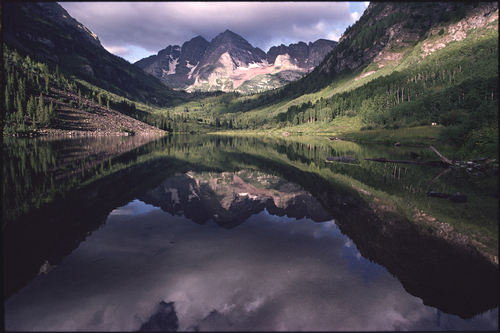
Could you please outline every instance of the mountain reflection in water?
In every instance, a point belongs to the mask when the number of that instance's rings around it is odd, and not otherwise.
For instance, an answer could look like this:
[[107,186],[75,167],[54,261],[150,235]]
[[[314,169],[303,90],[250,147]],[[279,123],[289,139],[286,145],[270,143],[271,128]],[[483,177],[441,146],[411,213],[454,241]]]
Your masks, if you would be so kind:
[[[6,330],[157,330],[371,330],[496,330],[498,313],[495,309],[468,321],[423,305],[422,300],[407,293],[398,280],[383,267],[362,257],[353,242],[342,234],[331,217],[308,192],[275,176],[243,171],[234,174],[196,173],[178,174],[162,182],[138,199],[112,211],[103,227],[94,233],[48,274],[41,274],[6,302]],[[237,207],[240,212],[243,207],[248,212],[243,221],[241,213],[231,216]],[[254,185],[242,180],[254,179]]]
[[[82,162],[77,162],[78,141],[14,141],[4,146],[4,208],[4,241],[5,320],[8,330],[387,330],[496,330],[498,326],[498,268],[491,261],[499,251],[474,241],[488,242],[476,230],[463,236],[460,224],[479,229],[497,222],[498,206],[475,181],[451,171],[433,183],[431,189],[455,193],[459,189],[470,195],[467,203],[462,205],[427,197],[425,181],[435,177],[436,170],[416,166],[400,167],[366,162],[351,166],[326,162],[326,156],[385,157],[395,159],[406,152],[378,146],[365,147],[347,142],[316,141],[312,144],[285,142],[277,139],[231,138],[186,136],[161,138],[146,144],[127,139],[84,142]],[[419,219],[439,213],[437,220],[409,220],[396,213],[396,207],[378,200],[386,193],[403,202],[397,208],[417,210]],[[441,223],[441,217],[449,215],[456,224]],[[69,148],[72,160],[66,158],[61,146]],[[100,150],[87,155],[94,143]]]
[[[184,215],[200,225],[212,219],[221,226],[228,229],[240,225],[252,215],[259,213],[266,208],[272,215],[285,216],[299,219],[307,217],[319,223],[333,219],[310,194],[302,189],[298,185],[285,181],[281,178],[256,172],[242,171],[235,173],[226,173],[220,174],[208,173],[198,174],[191,172],[184,175],[177,175],[166,180],[157,187],[139,198],[143,201],[161,207],[164,211],[173,214]],[[250,182],[256,183],[258,187],[254,186]],[[245,178],[249,182],[245,182],[241,177]]]

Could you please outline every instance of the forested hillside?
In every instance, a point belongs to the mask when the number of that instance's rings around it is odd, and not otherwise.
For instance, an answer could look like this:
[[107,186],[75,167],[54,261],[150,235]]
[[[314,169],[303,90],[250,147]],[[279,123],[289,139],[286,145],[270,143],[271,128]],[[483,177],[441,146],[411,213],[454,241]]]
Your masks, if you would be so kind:
[[[116,110],[124,114],[162,129],[168,128],[166,118],[152,113],[153,108],[101,89],[86,82],[64,74],[60,72],[58,66],[53,70],[49,69],[48,64],[32,60],[29,56],[23,57],[16,51],[4,45],[3,54],[4,66],[3,79],[5,83],[2,108],[3,134],[24,134],[36,132],[42,129],[55,127],[64,120],[59,119],[57,110],[64,106],[71,108],[77,108],[91,114],[95,113],[95,108],[88,105],[90,102],[106,108]],[[70,94],[78,96],[70,99]]]

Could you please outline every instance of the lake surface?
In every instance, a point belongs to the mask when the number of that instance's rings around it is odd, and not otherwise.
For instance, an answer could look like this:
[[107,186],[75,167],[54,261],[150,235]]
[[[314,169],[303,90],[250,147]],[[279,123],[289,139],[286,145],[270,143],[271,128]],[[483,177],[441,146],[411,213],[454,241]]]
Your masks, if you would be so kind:
[[[153,139],[141,137],[67,139],[63,140],[4,138],[4,286],[5,328],[10,331],[127,331],[148,330],[209,331],[240,330],[373,331],[498,330],[498,241],[493,235],[498,232],[498,199],[490,195],[498,190],[498,176],[476,176],[454,169],[435,179],[442,169],[419,165],[400,165],[367,161],[361,159],[382,157],[395,160],[408,160],[412,149],[426,159],[438,159],[430,149],[418,147],[404,148],[331,141],[327,138],[290,138],[284,139],[205,136],[177,136]],[[428,190],[467,194],[467,203],[460,204],[426,195]],[[327,156],[347,156],[358,159],[352,163],[327,162]]]

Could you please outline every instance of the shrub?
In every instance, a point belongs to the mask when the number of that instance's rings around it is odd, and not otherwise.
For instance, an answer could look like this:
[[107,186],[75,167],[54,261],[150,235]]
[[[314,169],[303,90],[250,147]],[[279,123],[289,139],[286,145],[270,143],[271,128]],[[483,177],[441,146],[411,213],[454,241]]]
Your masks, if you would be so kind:
[[450,111],[440,115],[438,119],[438,123],[442,124],[444,126],[448,126],[462,124],[467,116],[463,111],[457,110],[453,110],[451,111]]
[[454,125],[442,128],[439,136],[442,141],[449,144],[454,145],[462,146],[465,142],[465,136],[467,133],[467,128],[463,125],[459,124],[461,125]]
[[401,127],[404,127],[404,124],[402,122],[396,121],[398,122],[393,122],[390,126],[390,128],[395,129],[397,129]]
[[123,126],[120,126],[120,131],[122,132],[126,132],[131,134],[135,134],[134,133],[132,130],[128,129]]
[[360,129],[360,131],[372,130],[375,128],[371,125],[364,125],[366,126],[362,126]]
[[465,143],[461,150],[465,153],[475,157],[496,156],[498,155],[498,123],[493,123],[493,124],[485,126],[479,129],[476,129],[472,131],[465,136]]
[[348,110],[347,112],[346,110],[345,116],[346,116],[350,118],[355,117],[356,115],[356,111],[354,110]]

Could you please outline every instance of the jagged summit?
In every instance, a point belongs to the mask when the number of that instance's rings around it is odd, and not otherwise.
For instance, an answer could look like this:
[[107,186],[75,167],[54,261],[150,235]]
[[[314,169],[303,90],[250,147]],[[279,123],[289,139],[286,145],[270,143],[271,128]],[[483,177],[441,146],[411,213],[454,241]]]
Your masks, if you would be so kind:
[[325,55],[335,47],[337,42],[324,39],[320,39],[313,43],[307,44],[303,42],[286,46],[273,47],[266,53],[259,48],[253,46],[242,37],[228,29],[227,29],[208,42],[200,35],[183,44],[179,54],[174,46],[169,46],[156,55],[145,58],[134,64],[165,82],[170,86],[178,89],[210,91],[218,90],[231,91],[235,90],[245,93],[276,88],[295,80],[310,71],[322,61]]

